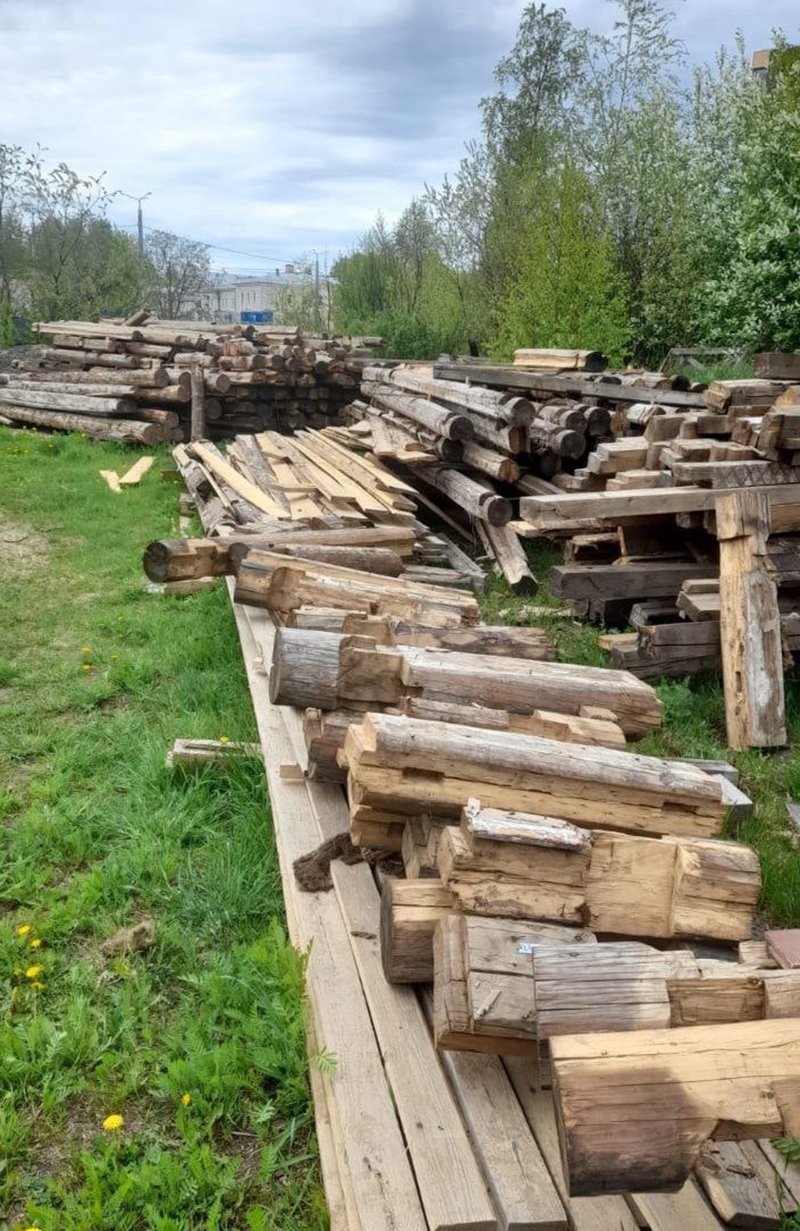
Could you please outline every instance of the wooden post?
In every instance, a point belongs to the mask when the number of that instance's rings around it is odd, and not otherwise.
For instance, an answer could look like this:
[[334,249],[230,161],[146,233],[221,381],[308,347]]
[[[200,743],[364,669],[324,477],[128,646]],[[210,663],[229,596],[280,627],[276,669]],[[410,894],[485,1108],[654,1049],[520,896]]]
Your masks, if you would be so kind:
[[717,532],[720,548],[720,628],[728,744],[735,749],[780,746],[786,743],[781,626],[775,581],[767,571],[766,546],[770,524],[769,496],[762,492],[744,489],[736,490],[719,497],[716,508]]
[[205,438],[205,392],[203,370],[196,364],[191,367],[191,416],[190,437],[191,441],[197,441]]

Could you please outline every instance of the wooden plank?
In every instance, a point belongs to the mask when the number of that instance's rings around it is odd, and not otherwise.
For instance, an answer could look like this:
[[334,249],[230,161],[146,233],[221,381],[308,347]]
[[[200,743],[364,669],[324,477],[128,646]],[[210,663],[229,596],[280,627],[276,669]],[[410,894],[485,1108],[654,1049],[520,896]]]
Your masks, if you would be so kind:
[[627,1199],[632,1210],[643,1226],[649,1227],[650,1231],[723,1231],[723,1225],[705,1199],[695,1180],[690,1178],[677,1193],[642,1193],[630,1194]]
[[[368,864],[346,865],[336,860],[331,867],[331,876],[353,950],[387,1074],[408,1145],[422,1201],[431,1231],[494,1231],[497,1222],[459,1114],[438,1061],[419,1002],[412,988],[388,983],[383,974],[379,949],[380,897]],[[349,816],[339,787],[311,782],[306,786],[318,821],[323,817],[338,832]],[[408,1064],[408,1055],[414,1056],[414,1063]]]
[[725,1223],[738,1227],[760,1228],[764,1231],[777,1231],[783,1224],[783,1215],[794,1211],[796,1203],[788,1190],[780,1198],[776,1172],[756,1141],[717,1141],[707,1143],[701,1153],[696,1173],[713,1207]]
[[667,406],[701,408],[705,405],[702,395],[667,389],[653,389],[638,384],[624,385],[590,377],[579,372],[559,374],[535,372],[510,365],[454,362],[435,362],[433,372],[436,379],[467,381],[496,388],[516,388],[545,393],[564,393],[627,402],[653,402]]
[[230,487],[239,495],[262,512],[279,519],[287,519],[288,512],[259,488],[245,479],[230,464],[219,457],[215,451],[203,444],[196,442],[190,446],[190,454],[198,458],[205,467]]
[[102,469],[98,472],[107,484],[111,491],[118,494],[121,493],[120,478],[118,474],[115,470],[106,469]]
[[[618,493],[566,493],[555,496],[547,495],[523,496],[520,501],[520,526],[526,523],[539,532],[569,529],[572,525],[591,521],[615,526],[628,519],[645,516],[661,518],[677,514],[714,510],[718,501],[724,494],[723,490],[695,487],[676,487],[672,488],[630,490]],[[787,514],[780,511],[786,505],[792,518],[800,507],[800,490],[795,483],[761,489],[768,494],[771,511],[771,527],[773,531],[782,527]]]
[[800,929],[768,929],[765,934],[765,939],[768,952],[781,968],[788,969],[800,969]]
[[[493,1056],[448,1051],[441,1053],[441,1060],[461,1109],[497,1212],[500,1231],[567,1231],[568,1223],[561,1201],[500,1060]],[[430,992],[422,992],[422,998],[428,1020],[432,1019],[433,1009]]]
[[769,503],[763,494],[736,490],[721,498],[716,509],[717,530],[720,546],[720,632],[728,744],[735,749],[783,746],[786,740],[781,624],[775,581],[766,568],[766,544],[769,531]]
[[148,472],[154,463],[155,459],[153,456],[143,456],[136,462],[120,477],[119,481],[121,485],[136,485]]
[[[535,1064],[526,1058],[506,1057],[503,1062],[523,1111],[547,1165],[556,1188],[569,1216],[571,1231],[638,1231],[638,1225],[623,1198],[618,1196],[605,1196],[594,1198],[570,1198],[561,1159],[556,1119],[551,1091],[538,1089],[538,1076]],[[693,1227],[676,1226],[669,1231],[696,1231]]]
[[328,1076],[332,1097],[329,1106],[332,1125],[341,1149],[345,1150],[349,1175],[363,1226],[388,1231],[428,1231],[417,1191],[338,902],[332,894],[307,894],[297,903],[292,866],[294,859],[316,848],[321,834],[304,785],[282,781],[276,767],[283,761],[291,759],[291,749],[278,710],[270,705],[252,665],[258,654],[245,610],[234,606],[266,766],[284,894],[295,903],[296,934],[292,941],[310,952],[307,974],[308,991],[319,1045],[337,1057],[336,1069]]

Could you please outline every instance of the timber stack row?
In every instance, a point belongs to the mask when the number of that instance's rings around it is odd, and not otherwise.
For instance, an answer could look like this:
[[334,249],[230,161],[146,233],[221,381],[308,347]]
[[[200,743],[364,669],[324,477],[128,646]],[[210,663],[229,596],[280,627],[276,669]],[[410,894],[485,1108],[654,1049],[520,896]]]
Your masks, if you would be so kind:
[[312,337],[292,328],[218,325],[204,322],[151,320],[144,310],[126,322],[57,321],[34,324],[34,332],[50,339],[50,344],[28,354],[0,378],[0,418],[10,424],[80,432],[94,438],[144,444],[190,439],[193,401],[203,427],[195,435],[227,439],[241,432],[276,429],[285,432],[336,421],[342,408],[357,395],[361,371],[371,351],[344,338]]
[[352,447],[369,449],[416,484],[424,501],[466,537],[472,537],[518,593],[537,589],[519,538],[550,537],[564,547],[564,563],[550,571],[550,590],[579,617],[612,627],[632,624],[635,631],[608,642],[613,664],[652,678],[720,667],[724,648],[720,632],[720,548],[715,510],[731,491],[745,489],[768,504],[762,568],[777,588],[781,624],[779,642],[787,659],[800,648],[796,624],[800,589],[800,392],[798,355],[769,354],[756,357],[756,378],[696,386],[659,374],[594,371],[603,361],[595,352],[519,352],[514,367],[443,359],[433,365],[367,366],[361,390],[370,401],[356,400],[348,409]]
[[[312,1046],[337,1055],[336,1070],[312,1081],[332,1223],[345,1228],[592,1229],[712,1230],[731,1224],[775,1227],[800,1205],[800,1171],[779,1156],[769,1139],[800,1134],[800,968],[778,933],[752,940],[761,873],[755,852],[721,833],[750,808],[730,765],[641,756],[634,742],[660,726],[662,708],[653,688],[630,671],[559,663],[544,629],[483,626],[474,594],[482,582],[454,544],[418,521],[416,489],[368,453],[348,447],[361,433],[330,428],[286,439],[272,433],[237,438],[224,457],[207,442],[177,447],[175,457],[208,537],[153,543],[144,554],[147,575],[170,585],[226,574],[236,611],[261,736],[292,937],[311,954],[307,975]],[[753,551],[751,529],[731,517],[722,532]],[[314,886],[299,881],[301,864],[324,874]],[[352,864],[355,848],[370,848],[370,863]]]

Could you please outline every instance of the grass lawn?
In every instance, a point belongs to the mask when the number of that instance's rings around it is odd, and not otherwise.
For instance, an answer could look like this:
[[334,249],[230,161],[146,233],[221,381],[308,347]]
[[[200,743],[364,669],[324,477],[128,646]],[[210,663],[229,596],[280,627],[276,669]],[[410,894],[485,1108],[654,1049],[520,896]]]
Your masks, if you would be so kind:
[[[165,772],[164,754],[176,736],[257,738],[239,647],[224,588],[177,600],[145,594],[139,558],[148,539],[176,533],[177,489],[158,477],[166,449],[141,485],[114,496],[98,476],[100,467],[126,469],[137,452],[72,438],[0,430],[0,967],[0,1228],[57,1231],[120,1231],[234,1228],[314,1231],[327,1225],[311,1119],[302,1016],[302,967],[285,937],[280,882],[261,765],[256,760],[191,777]],[[155,923],[155,945],[131,956],[104,956],[101,945],[118,930],[148,916]],[[121,1129],[103,1129],[110,1114],[124,1117]]]

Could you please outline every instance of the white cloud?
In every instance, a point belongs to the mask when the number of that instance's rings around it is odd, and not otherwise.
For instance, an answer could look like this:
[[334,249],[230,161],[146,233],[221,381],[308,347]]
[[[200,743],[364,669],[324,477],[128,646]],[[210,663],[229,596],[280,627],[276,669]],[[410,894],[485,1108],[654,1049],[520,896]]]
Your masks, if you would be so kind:
[[[86,174],[106,170],[110,187],[153,194],[146,206],[146,222],[213,242],[285,258],[308,247],[336,249],[353,241],[381,209],[391,219],[425,183],[458,164],[464,142],[479,129],[478,100],[491,86],[493,64],[511,44],[522,8],[521,0],[443,0],[434,6],[421,0],[349,0],[345,5],[315,0],[223,7],[215,0],[139,0],[134,8],[95,0],[0,0],[0,78],[4,108],[0,140],[31,148],[40,142],[53,160],[63,160]],[[756,8],[749,0],[683,0],[676,27],[696,58],[709,58],[718,42],[743,25],[751,47],[767,45],[772,25],[797,34],[796,0],[766,0]],[[608,25],[614,10],[593,0],[564,0],[570,16],[597,29]],[[133,221],[134,203],[120,199],[111,212],[119,222]]]

